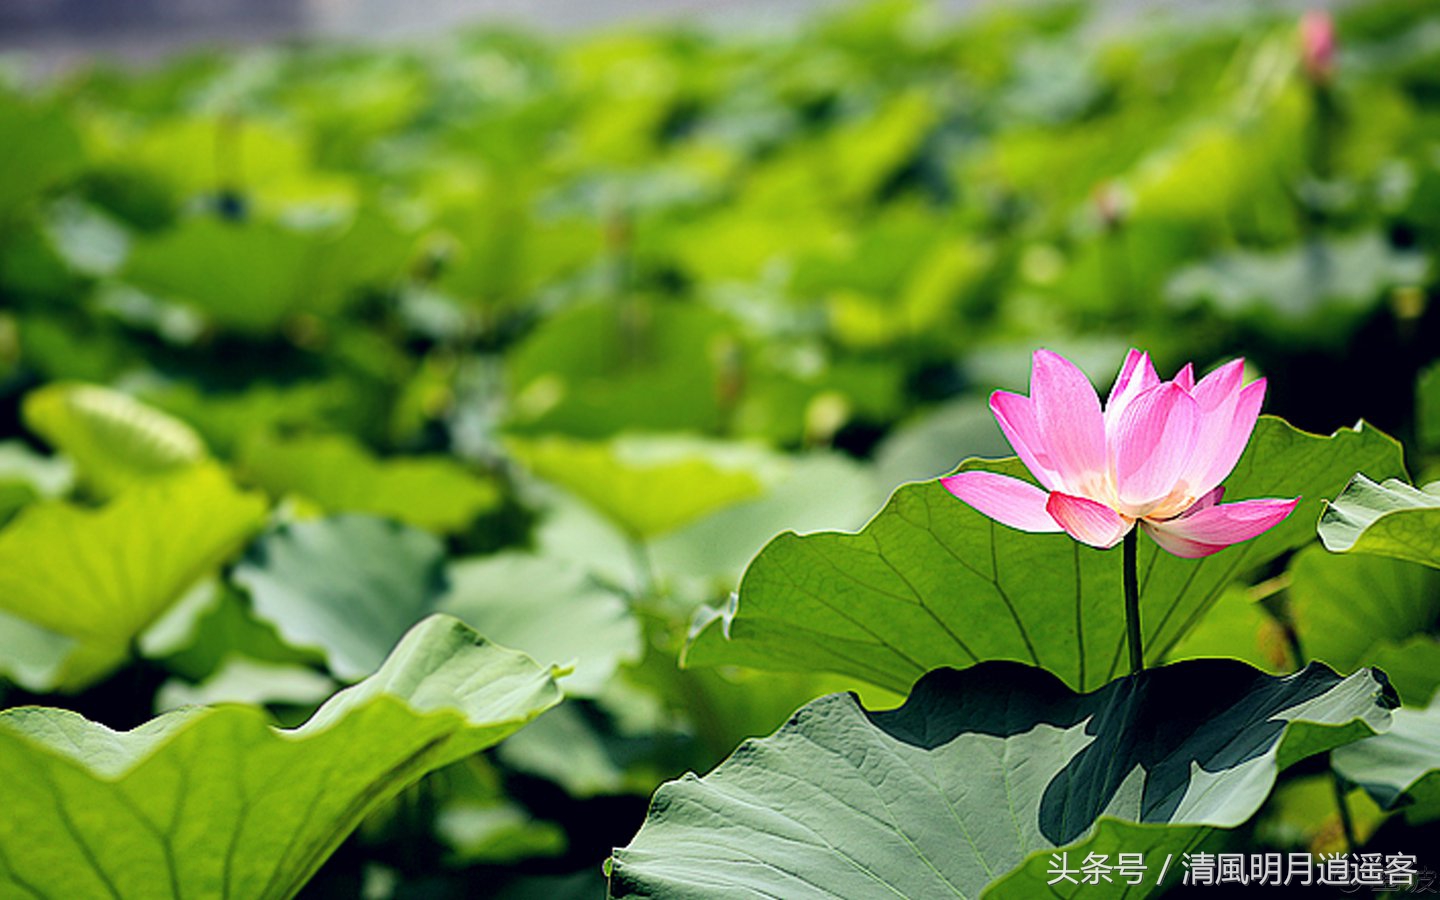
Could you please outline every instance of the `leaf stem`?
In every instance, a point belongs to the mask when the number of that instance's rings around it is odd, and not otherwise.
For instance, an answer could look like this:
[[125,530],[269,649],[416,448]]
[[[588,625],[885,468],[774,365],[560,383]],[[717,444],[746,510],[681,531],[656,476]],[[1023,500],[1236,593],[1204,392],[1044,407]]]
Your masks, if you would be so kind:
[[635,573],[634,599],[641,605],[651,604],[656,600],[658,583],[653,563],[647,542],[638,536],[631,536],[628,541]]
[[[1327,753],[1327,764],[1347,853],[1354,853],[1359,847],[1352,815],[1346,801],[1347,785],[1340,773],[1333,767]],[[1295,665],[1295,672],[1303,669],[1308,663],[1299,635],[1289,611],[1288,603],[1265,605],[1261,605],[1281,627]]]
[[1125,610],[1131,670],[1132,675],[1144,670],[1144,660],[1140,619],[1138,576],[1138,527],[1134,527],[1123,537],[1123,575],[1125,599]]
[[1358,845],[1353,820],[1346,800],[1347,788],[1342,776],[1331,766],[1330,775],[1347,852],[1353,854],[1357,849]]

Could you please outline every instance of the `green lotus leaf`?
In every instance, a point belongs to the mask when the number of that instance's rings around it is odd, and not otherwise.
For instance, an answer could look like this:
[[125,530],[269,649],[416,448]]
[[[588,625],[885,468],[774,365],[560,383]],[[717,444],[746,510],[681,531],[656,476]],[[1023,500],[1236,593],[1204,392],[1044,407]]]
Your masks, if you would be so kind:
[[373,671],[402,634],[434,610],[445,589],[443,545],[434,535],[395,522],[363,516],[340,516],[281,525],[255,542],[234,570],[232,580],[249,591],[256,617],[273,624],[282,638],[296,648],[321,650],[332,674],[351,681]]
[[293,493],[309,498],[331,513],[366,513],[392,518],[436,532],[460,531],[499,500],[495,485],[473,474],[452,458],[438,456],[378,459],[351,437],[337,434],[282,440],[271,438],[248,442],[239,463],[244,475],[273,494]]
[[156,692],[155,705],[156,711],[167,711],[189,706],[228,703],[310,706],[320,703],[335,692],[337,685],[327,676],[310,667],[293,664],[262,662],[237,655],[229,658],[205,681],[192,685],[180,679],[170,679]]
[[653,538],[671,531],[721,509],[762,495],[765,483],[755,469],[766,464],[766,456],[751,447],[706,443],[676,438],[621,438],[603,444],[553,436],[534,440],[511,439],[509,447],[514,456],[540,478],[557,485],[584,500],[633,539]]
[[1392,557],[1440,568],[1440,481],[1417,489],[1393,477],[1378,484],[1363,474],[1357,474],[1333,502],[1327,505],[1319,523],[1320,537],[1326,548],[1335,552],[1366,553]]
[[115,732],[66,710],[23,706],[0,713],[0,866],[0,893],[10,896],[175,898],[291,898],[362,819],[425,774],[499,742],[560,700],[552,675],[522,655],[488,643],[455,619],[435,615],[410,630],[375,674],[331,698],[302,726],[287,730],[274,729],[260,710],[244,706],[198,707],[165,714],[129,732]]
[[[227,115],[184,115],[172,108],[168,117],[156,121],[133,141],[124,145],[124,165],[152,177],[182,197],[209,192],[225,187],[234,173],[226,171],[228,159],[243,159],[245,180],[249,187],[292,180],[306,171],[310,150],[299,128],[255,117],[238,117]],[[223,145],[230,157],[216,152],[217,145]]]
[[75,127],[63,112],[51,106],[26,102],[14,96],[7,90],[0,89],[0,133],[8,137],[0,148],[0,220],[8,219],[22,207],[79,170],[85,162],[84,148]]
[[[1065,535],[1025,534],[1000,525],[954,499],[937,480],[902,486],[860,533],[781,534],[755,558],[725,610],[703,611],[696,621],[685,656],[686,665],[736,664],[773,669],[820,669],[848,674],[900,692],[928,669],[999,659],[1026,661],[1054,672],[1073,688],[1090,690],[1122,673],[1125,655],[1120,554],[1090,549]],[[1401,471],[1400,447],[1390,437],[1364,425],[1323,437],[1302,432],[1277,419],[1265,416],[1227,483],[1227,501],[1261,496],[1305,498],[1291,517],[1262,536],[1200,560],[1179,559],[1142,540],[1139,559],[1142,623],[1147,661],[1163,660],[1235,577],[1311,540],[1322,499],[1358,469],[1389,473]],[[1022,464],[1014,460],[965,462],[961,470],[983,469],[1024,477]]]
[[[859,528],[883,499],[869,467],[834,452],[774,456],[756,462],[766,481],[763,495],[721,508],[646,543],[647,557],[666,587],[687,597],[705,598],[736,583],[752,558],[768,537],[785,529],[805,532],[841,524]],[[543,517],[536,527],[534,539],[539,554],[581,564],[597,577],[628,586],[636,581],[636,561],[629,540],[613,523],[587,503],[558,493],[545,499]]]
[[394,229],[377,216],[361,215],[343,224],[322,228],[292,228],[258,220],[230,222],[204,216],[185,220],[169,231],[137,239],[121,275],[135,287],[204,314],[222,326],[245,333],[266,334],[297,313],[331,315],[342,310],[356,288],[399,276],[407,246]]
[[[237,490],[219,469],[204,464],[170,477],[137,484],[96,511],[54,501],[27,506],[0,534],[0,612],[24,623],[32,641],[41,637],[64,655],[49,665],[16,661],[0,650],[0,669],[33,689],[77,689],[105,675],[128,658],[138,637],[193,585],[235,554],[259,527],[267,507],[260,498]],[[11,644],[16,632],[0,622],[0,648]],[[23,635],[12,643],[28,643]]]
[[515,387],[509,413],[512,427],[530,434],[557,432],[592,439],[605,438],[627,430],[712,432],[719,428],[725,416],[727,373],[725,363],[726,350],[739,352],[738,327],[728,317],[705,307],[664,303],[641,297],[624,304],[585,304],[549,317],[505,358],[507,382]]
[[83,480],[100,496],[110,496],[132,483],[189,467],[205,459],[208,454],[199,436],[187,424],[120,392],[94,384],[52,384],[26,395],[22,411],[28,427],[74,461]]
[[1380,231],[1368,231],[1351,236],[1307,242],[1276,251],[1233,251],[1175,273],[1166,290],[1172,304],[1184,308],[1207,303],[1226,317],[1254,320],[1275,336],[1291,336],[1317,343],[1344,340],[1359,319],[1375,307],[1392,287],[1424,283],[1430,265],[1425,256],[1410,250],[1396,250]]
[[69,492],[74,482],[73,465],[65,458],[41,456],[19,441],[0,441],[0,525],[4,524],[24,506],[43,497],[56,497]]
[[168,672],[193,683],[208,681],[235,659],[274,664],[312,667],[325,663],[321,653],[296,649],[286,643],[272,624],[257,617],[240,587],[229,581],[216,581],[207,592],[202,588],[188,594],[141,636],[141,652],[148,658],[160,661]]
[[1415,416],[1417,436],[1422,447],[1431,453],[1440,452],[1440,361],[1430,365],[1420,373],[1416,386],[1416,405]]
[[447,569],[448,590],[436,608],[456,616],[487,635],[540,661],[575,667],[566,680],[567,695],[590,696],[600,691],[622,663],[638,661],[643,648],[640,625],[621,596],[596,582],[585,569],[566,559],[515,553],[506,553],[454,562]]
[[1384,809],[1402,809],[1411,825],[1440,820],[1440,698],[1424,710],[1402,709],[1396,711],[1391,729],[1385,733],[1336,750],[1332,757],[1333,767],[1346,779],[1361,786]]
[[1440,643],[1431,632],[1440,620],[1440,572],[1412,562],[1363,554],[1332,554],[1315,545],[1299,552],[1290,565],[1291,584],[1288,589],[1290,609],[1305,656],[1322,661],[1341,671],[1351,671],[1362,665],[1375,665],[1387,673],[1407,705],[1425,705],[1440,683],[1440,667],[1430,664],[1440,660]]
[[259,379],[248,379],[242,390],[216,390],[213,386],[191,381],[174,381],[151,387],[144,392],[145,399],[192,424],[216,454],[243,461],[243,453],[258,433],[289,433],[318,428],[358,432],[372,413],[360,384],[342,377],[332,376],[322,379],[290,380],[280,383]]
[[1194,660],[1119,679],[1090,694],[1075,694],[1050,672],[1010,662],[987,662],[962,671],[942,668],[923,676],[900,709],[869,713],[849,694],[834,694],[808,704],[771,737],[746,743],[706,777],[688,776],[660,787],[638,837],[611,857],[611,897],[673,898],[774,897],[975,896],[998,882],[997,896],[1047,895],[1044,873],[1051,851],[1064,849],[1076,863],[1094,846],[1143,851],[1157,867],[1162,853],[1182,853],[1203,837],[1205,829],[1238,826],[1260,808],[1280,770],[1301,759],[1383,730],[1396,700],[1381,676],[1367,670],[1344,679],[1318,663],[1288,677],[1269,676],[1235,660]]
[[[541,856],[556,856],[564,851],[567,839],[564,830],[556,823],[533,819],[524,808],[507,797],[500,773],[481,756],[473,756],[436,774],[436,780],[441,783],[446,801],[436,816],[435,832],[450,849],[448,861],[462,865],[497,864]],[[536,727],[565,708],[561,706],[527,728]]]
[[[1176,644],[1167,657],[1167,661],[1202,658],[1236,658],[1272,674],[1292,671],[1296,666],[1290,655],[1283,628],[1252,596],[1251,590],[1241,584],[1233,584],[1223,590],[1210,609]],[[1335,666],[1331,661],[1332,666],[1344,672],[1354,669]]]

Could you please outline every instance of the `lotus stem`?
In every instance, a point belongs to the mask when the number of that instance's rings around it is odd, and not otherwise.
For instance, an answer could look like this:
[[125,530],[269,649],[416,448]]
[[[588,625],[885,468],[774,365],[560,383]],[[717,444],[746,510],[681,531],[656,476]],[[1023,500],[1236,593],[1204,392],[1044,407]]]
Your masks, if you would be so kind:
[[1138,543],[1139,527],[1133,527],[1123,538],[1123,575],[1125,599],[1125,610],[1131,669],[1131,674],[1137,674],[1144,669],[1144,660],[1140,619],[1138,576]]
[[1332,766],[1330,770],[1332,785],[1346,849],[1347,853],[1354,853],[1358,847],[1357,837],[1352,816],[1346,800],[1347,786],[1341,775]]

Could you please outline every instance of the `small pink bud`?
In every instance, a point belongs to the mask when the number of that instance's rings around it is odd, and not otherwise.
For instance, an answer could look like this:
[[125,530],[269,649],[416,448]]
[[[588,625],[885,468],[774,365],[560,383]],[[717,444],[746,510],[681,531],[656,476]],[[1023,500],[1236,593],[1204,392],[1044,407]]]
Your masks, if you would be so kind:
[[1299,28],[1301,40],[1302,62],[1307,76],[1313,83],[1324,84],[1329,82],[1334,72],[1337,41],[1334,20],[1329,12],[1321,10],[1310,10],[1301,17]]

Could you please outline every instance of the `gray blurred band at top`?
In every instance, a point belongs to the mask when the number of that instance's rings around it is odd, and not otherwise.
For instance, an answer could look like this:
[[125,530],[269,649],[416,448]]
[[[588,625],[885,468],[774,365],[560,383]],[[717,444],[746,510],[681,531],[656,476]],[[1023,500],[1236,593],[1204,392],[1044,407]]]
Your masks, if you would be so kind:
[[[197,45],[237,45],[298,38],[406,39],[444,33],[464,24],[500,23],[554,32],[578,31],[615,25],[683,20],[714,26],[769,30],[787,28],[810,14],[852,4],[847,0],[407,0],[0,0],[0,51],[20,50],[43,64],[62,66],[97,54],[139,60],[156,58]],[[1104,18],[1114,22],[1157,11],[1220,15],[1245,9],[1247,4],[1229,0],[1105,0],[1093,4]],[[956,14],[995,4],[997,0],[935,0],[935,6]],[[1282,2],[1270,7],[1336,6],[1326,0]]]

